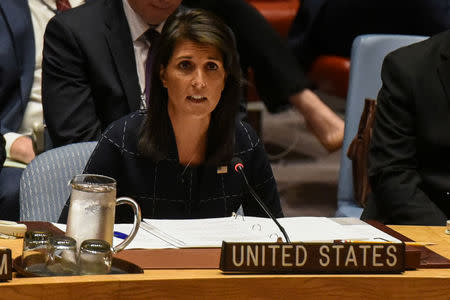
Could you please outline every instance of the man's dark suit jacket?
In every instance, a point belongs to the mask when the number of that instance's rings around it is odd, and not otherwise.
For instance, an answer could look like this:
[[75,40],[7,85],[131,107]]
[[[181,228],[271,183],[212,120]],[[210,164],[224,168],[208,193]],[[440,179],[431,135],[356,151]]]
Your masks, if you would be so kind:
[[0,121],[1,119],[0,133],[15,132],[19,129],[22,121],[24,112],[28,102],[33,81],[33,75],[35,63],[35,49],[33,27],[32,27],[30,11],[26,0],[1,0],[0,3]]
[[387,223],[396,224],[412,224],[443,225],[450,216],[450,59],[450,30],[422,42],[395,51],[386,57],[382,69],[382,80],[383,84],[378,96],[378,103],[369,158],[369,176],[375,201],[371,200],[363,215],[364,219],[376,217]]
[[54,146],[59,146],[75,142],[98,140],[102,131],[113,121],[139,108],[141,93],[139,84],[131,35],[123,9],[122,0],[98,0],[89,2],[82,6],[70,10],[60,14],[51,19],[47,26],[44,41],[43,70],[43,99],[44,117]]
[[302,0],[299,11],[292,25],[289,37],[290,44],[300,62],[307,68],[318,55],[327,54],[349,57],[352,44],[355,37],[362,34],[376,33],[409,34],[430,36],[450,28],[450,13],[447,0],[349,0]]

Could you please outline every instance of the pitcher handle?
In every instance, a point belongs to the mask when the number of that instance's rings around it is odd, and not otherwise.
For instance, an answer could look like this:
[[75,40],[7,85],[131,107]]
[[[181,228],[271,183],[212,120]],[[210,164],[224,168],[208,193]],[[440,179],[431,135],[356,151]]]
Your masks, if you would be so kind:
[[141,218],[141,211],[139,205],[132,199],[128,197],[121,197],[116,200],[116,206],[124,204],[130,205],[132,207],[134,214],[134,219],[132,231],[130,233],[127,238],[120,243],[114,247],[112,249],[114,253],[120,252],[122,250],[134,239],[140,226]]

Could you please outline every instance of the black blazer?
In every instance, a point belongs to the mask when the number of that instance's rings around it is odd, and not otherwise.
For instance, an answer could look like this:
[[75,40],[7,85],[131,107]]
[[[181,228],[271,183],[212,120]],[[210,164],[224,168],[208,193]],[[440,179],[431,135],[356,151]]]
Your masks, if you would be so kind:
[[139,108],[141,94],[136,67],[135,58],[131,36],[121,0],[97,0],[90,1],[84,5],[67,11],[58,15],[51,19],[47,26],[44,41],[43,66],[43,85],[42,89],[44,116],[54,147],[75,142],[98,140],[102,131],[113,121]]
[[382,69],[382,80],[383,84],[378,96],[378,105],[369,157],[369,173],[370,181],[375,198],[364,214],[364,218],[374,218],[376,210],[379,214],[378,218],[387,223],[400,224],[414,224],[443,225],[450,216],[450,89],[450,30],[422,42],[395,51],[386,57]]

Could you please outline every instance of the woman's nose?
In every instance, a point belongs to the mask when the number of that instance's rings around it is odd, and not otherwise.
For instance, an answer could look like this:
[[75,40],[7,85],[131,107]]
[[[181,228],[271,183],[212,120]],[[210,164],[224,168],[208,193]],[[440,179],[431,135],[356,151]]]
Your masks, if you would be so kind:
[[200,69],[193,74],[193,77],[191,83],[193,87],[198,88],[204,88],[206,85],[205,77],[202,71]]

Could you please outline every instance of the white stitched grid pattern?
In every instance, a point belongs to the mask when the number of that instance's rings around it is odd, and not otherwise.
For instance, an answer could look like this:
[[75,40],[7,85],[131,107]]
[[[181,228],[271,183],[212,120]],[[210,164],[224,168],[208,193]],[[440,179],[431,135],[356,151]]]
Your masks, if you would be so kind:
[[[136,155],[137,157],[138,153],[126,149],[124,139],[125,141],[125,137],[127,122],[129,121],[125,121],[123,126],[122,135],[121,139],[122,145],[120,145],[116,142],[107,136],[108,132],[113,128],[115,127],[115,124],[113,124],[106,129],[101,138],[100,141],[105,140],[106,140],[118,148],[121,152],[121,153],[125,152],[131,155]],[[247,153],[254,150],[259,144],[260,142],[260,138],[257,138],[256,142],[254,143],[247,129],[244,124],[240,122],[241,127],[244,129],[247,135],[249,143],[250,143],[250,147],[244,150],[242,150],[238,152],[234,152],[234,155],[239,155]],[[130,115],[130,119],[135,118],[137,114],[142,114],[142,112],[136,112]],[[168,158],[165,160],[172,161],[177,161],[176,159]]]

